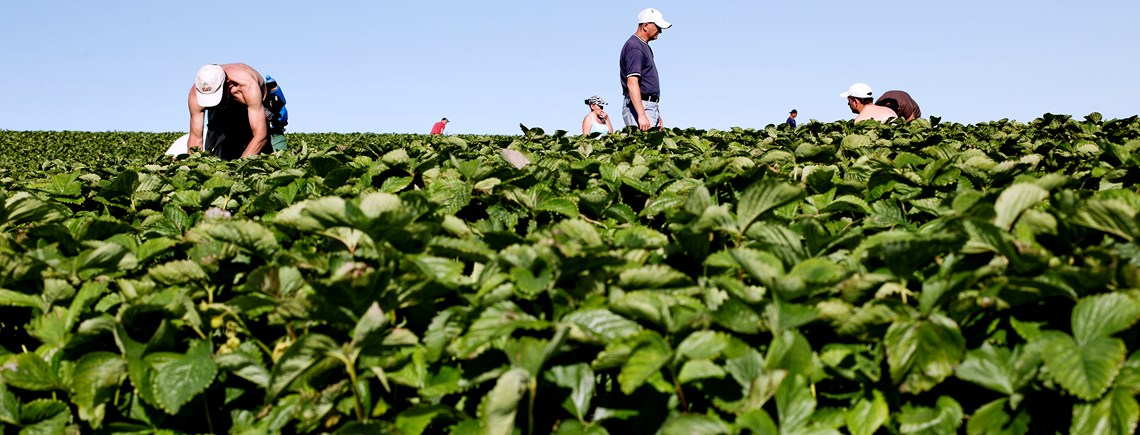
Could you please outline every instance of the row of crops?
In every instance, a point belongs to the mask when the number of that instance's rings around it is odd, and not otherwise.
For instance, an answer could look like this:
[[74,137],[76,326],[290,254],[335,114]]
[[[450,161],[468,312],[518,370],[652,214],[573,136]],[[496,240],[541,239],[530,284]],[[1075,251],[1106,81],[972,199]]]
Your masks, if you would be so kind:
[[[525,128],[516,136],[436,136],[356,134],[292,134],[293,151],[232,162],[197,155],[175,159],[159,155],[178,134],[0,132],[0,425],[19,433],[184,433],[725,434],[1040,433],[1131,434],[1138,428],[1140,386],[1140,220],[1140,118],[1105,120],[1095,113],[1081,120],[1050,114],[1026,124],[1006,120],[969,126],[921,119],[910,124],[826,123],[721,131],[623,132],[595,139]],[[520,167],[503,150],[522,154],[530,163]]]

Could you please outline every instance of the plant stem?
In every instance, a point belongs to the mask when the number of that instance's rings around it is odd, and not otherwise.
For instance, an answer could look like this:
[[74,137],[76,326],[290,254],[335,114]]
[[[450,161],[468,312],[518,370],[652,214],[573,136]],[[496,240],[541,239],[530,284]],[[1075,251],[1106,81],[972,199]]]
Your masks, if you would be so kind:
[[680,384],[675,370],[671,363],[669,365],[669,372],[673,382],[674,387],[678,395],[678,396],[682,410],[682,412],[688,412],[688,408],[687,401],[684,395],[682,386]]

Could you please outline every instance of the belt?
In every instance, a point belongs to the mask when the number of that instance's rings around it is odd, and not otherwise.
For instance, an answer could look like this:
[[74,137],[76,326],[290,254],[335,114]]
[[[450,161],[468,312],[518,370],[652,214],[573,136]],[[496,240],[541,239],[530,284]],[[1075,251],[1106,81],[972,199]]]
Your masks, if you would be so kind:
[[642,94],[641,99],[645,101],[654,102],[659,102],[660,98],[659,96],[654,96]]

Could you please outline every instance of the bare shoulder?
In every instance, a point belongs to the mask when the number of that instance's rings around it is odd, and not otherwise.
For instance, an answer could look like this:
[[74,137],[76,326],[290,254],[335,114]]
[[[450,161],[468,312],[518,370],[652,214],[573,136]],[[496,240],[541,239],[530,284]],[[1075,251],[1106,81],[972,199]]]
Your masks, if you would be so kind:
[[222,66],[228,78],[240,84],[264,85],[264,78],[258,71],[246,64],[242,63],[231,63],[222,65]]

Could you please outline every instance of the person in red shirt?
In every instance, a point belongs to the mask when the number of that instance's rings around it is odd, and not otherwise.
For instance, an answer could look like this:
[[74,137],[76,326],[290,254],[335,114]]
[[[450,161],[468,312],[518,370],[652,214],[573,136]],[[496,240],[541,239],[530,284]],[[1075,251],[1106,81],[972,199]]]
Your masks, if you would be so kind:
[[442,120],[434,124],[430,134],[437,135],[443,135],[446,124],[450,121],[446,118],[442,118]]

